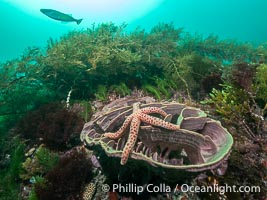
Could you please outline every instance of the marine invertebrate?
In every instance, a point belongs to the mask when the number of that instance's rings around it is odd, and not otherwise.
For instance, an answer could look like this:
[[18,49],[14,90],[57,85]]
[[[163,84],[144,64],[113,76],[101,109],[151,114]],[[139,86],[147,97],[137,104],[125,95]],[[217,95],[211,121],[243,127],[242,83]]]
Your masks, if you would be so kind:
[[96,185],[94,183],[90,183],[86,185],[82,194],[82,200],[91,200],[94,195],[96,189]]
[[161,109],[157,107],[148,107],[141,109],[139,108],[140,104],[139,102],[133,104],[133,114],[127,117],[125,121],[121,127],[117,132],[113,133],[106,133],[103,135],[112,139],[117,139],[121,137],[130,123],[131,122],[129,137],[124,148],[123,147],[123,152],[121,160],[121,164],[123,165],[127,162],[129,155],[132,151],[138,136],[139,128],[139,127],[142,121],[151,125],[162,127],[171,130],[176,130],[180,128],[180,126],[178,125],[172,124],[159,118],[157,118],[147,115],[153,113],[157,113],[165,117],[167,117],[168,116],[166,112]]
[[[230,152],[234,140],[229,132],[221,126],[220,122],[211,119],[202,111],[196,108],[189,107],[183,104],[175,103],[166,103],[162,102],[156,103],[151,103],[150,99],[141,98],[132,99],[123,98],[111,103],[114,106],[108,105],[101,111],[94,115],[94,119],[84,125],[81,135],[81,140],[89,146],[100,145],[108,156],[123,158],[124,150],[129,133],[125,133],[123,136],[116,140],[106,137],[112,135],[105,133],[114,131],[121,127],[126,118],[125,124],[129,123],[128,121],[136,110],[131,106],[137,102],[141,102],[140,106],[140,110],[145,110],[151,107],[156,107],[168,114],[168,121],[176,125],[173,130],[157,127],[150,121],[145,121],[141,122],[136,142],[132,141],[134,144],[132,148],[133,150],[129,156],[130,158],[138,160],[143,160],[152,165],[175,169],[182,169],[188,171],[200,171],[210,169],[214,169],[221,165],[227,158]],[[115,138],[121,133],[119,129],[119,134],[114,134]],[[176,129],[178,125],[181,129]],[[164,116],[165,114],[157,112]],[[122,129],[124,130],[124,125]]]

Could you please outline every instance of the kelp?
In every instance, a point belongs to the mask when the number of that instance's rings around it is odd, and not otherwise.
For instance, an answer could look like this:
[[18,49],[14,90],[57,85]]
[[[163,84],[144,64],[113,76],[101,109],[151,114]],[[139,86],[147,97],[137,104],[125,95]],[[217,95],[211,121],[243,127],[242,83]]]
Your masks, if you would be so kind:
[[253,85],[256,94],[256,98],[263,100],[266,104],[267,100],[267,64],[263,64],[259,66],[258,66],[256,70],[256,74],[254,86]]
[[[94,25],[86,30],[72,31],[57,40],[49,39],[46,49],[34,47],[26,49],[20,58],[1,64],[0,83],[1,92],[0,97],[1,103],[0,114],[4,115],[9,114],[25,113],[30,110],[52,101],[60,101],[65,100],[67,94],[72,89],[72,100],[94,99],[100,84],[108,88],[112,85],[117,87],[124,83],[127,88],[142,88],[145,84],[158,85],[150,77],[156,77],[174,82],[179,89],[186,92],[188,96],[197,97],[201,89],[199,82],[202,82],[203,78],[213,73],[224,70],[222,66],[225,62],[232,63],[239,61],[264,62],[266,57],[266,45],[262,44],[258,48],[246,43],[240,43],[233,40],[221,40],[216,36],[212,35],[206,38],[199,35],[190,35],[171,24],[160,23],[148,31],[139,28],[127,33],[127,24],[116,25],[112,23]],[[123,95],[129,94],[125,89],[118,88]]]
[[178,88],[178,85],[173,81],[169,79],[165,79],[157,77],[152,77],[151,79],[151,83],[144,84],[142,88],[144,91],[153,96],[157,99],[160,100],[165,99],[169,99],[174,93]]
[[[4,152],[13,152],[6,135],[12,134],[9,129],[16,126],[18,119],[25,123],[18,123],[19,135],[29,139],[28,143],[40,143],[39,138],[45,137],[43,141],[50,149],[64,150],[72,148],[76,143],[75,137],[70,137],[75,133],[80,132],[73,129],[76,122],[78,128],[85,121],[89,121],[92,114],[91,100],[109,101],[112,95],[121,97],[129,95],[133,89],[141,89],[158,99],[167,100],[173,97],[186,97],[190,102],[201,100],[210,93],[210,98],[204,103],[209,104],[215,108],[216,113],[224,122],[236,125],[240,123],[247,125],[248,129],[253,134],[258,132],[262,118],[262,113],[266,113],[267,67],[267,44],[261,44],[257,47],[249,43],[226,39],[222,40],[213,34],[207,37],[187,33],[171,24],[160,23],[149,31],[138,28],[129,32],[126,24],[116,25],[112,23],[93,25],[88,29],[72,31],[64,35],[57,40],[49,39],[46,48],[30,47],[19,58],[0,64],[0,123],[1,143],[0,150]],[[10,163],[1,162],[1,174],[2,182],[7,177],[4,173],[12,173],[19,177],[17,169],[23,155],[22,146],[17,146],[21,148],[14,160],[13,170],[9,171]],[[15,199],[18,192],[18,186],[17,182],[7,189],[6,198]],[[42,110],[43,106],[54,102],[61,102],[61,109],[49,108]],[[43,193],[45,188],[39,185],[39,192]],[[0,158],[4,158],[5,153],[2,153]],[[78,115],[72,110],[80,111]],[[59,188],[52,188],[51,192]],[[252,72],[248,66],[252,66]]]
[[206,37],[200,34],[196,34],[194,35],[187,33],[179,42],[178,48],[181,54],[188,53],[186,54],[196,53],[202,56],[206,56],[216,60],[220,60],[220,61],[225,63],[246,62],[266,62],[266,45],[261,45],[258,47],[253,46],[251,43],[245,42],[241,42],[236,40],[230,39],[226,39],[222,40],[217,36],[212,34]]

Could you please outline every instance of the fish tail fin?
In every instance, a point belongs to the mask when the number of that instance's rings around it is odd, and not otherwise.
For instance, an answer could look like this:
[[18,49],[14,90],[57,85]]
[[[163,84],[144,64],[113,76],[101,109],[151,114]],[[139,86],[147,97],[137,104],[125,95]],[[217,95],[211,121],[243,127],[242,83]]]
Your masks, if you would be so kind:
[[79,25],[82,21],[84,19],[80,19],[76,20],[77,25]]

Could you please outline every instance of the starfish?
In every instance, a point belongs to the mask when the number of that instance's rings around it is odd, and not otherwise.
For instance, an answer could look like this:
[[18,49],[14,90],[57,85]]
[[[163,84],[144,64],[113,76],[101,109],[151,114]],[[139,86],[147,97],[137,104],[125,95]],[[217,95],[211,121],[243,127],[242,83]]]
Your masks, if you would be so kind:
[[130,154],[131,153],[136,142],[141,122],[144,122],[148,124],[156,126],[165,128],[171,130],[176,130],[181,128],[179,127],[181,126],[170,123],[159,118],[148,115],[148,114],[155,113],[159,114],[166,118],[168,115],[166,112],[161,109],[157,107],[148,107],[140,109],[140,103],[134,103],[133,106],[133,113],[127,117],[123,124],[117,132],[113,133],[109,132],[104,134],[104,136],[109,138],[112,139],[117,139],[123,136],[124,133],[130,123],[131,123],[129,136],[125,146],[124,146],[121,159],[121,165],[127,164],[126,163]]

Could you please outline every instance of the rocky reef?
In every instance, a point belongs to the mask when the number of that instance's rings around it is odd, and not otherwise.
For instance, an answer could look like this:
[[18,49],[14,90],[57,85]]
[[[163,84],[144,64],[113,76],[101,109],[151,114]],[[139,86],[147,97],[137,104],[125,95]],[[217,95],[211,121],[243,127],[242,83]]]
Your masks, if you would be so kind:
[[[108,156],[122,158],[126,152],[125,149],[128,142],[132,143],[129,157],[135,160],[142,160],[153,166],[159,166],[165,168],[190,171],[194,172],[212,169],[217,169],[218,173],[222,174],[225,170],[225,163],[230,153],[231,148],[233,144],[233,139],[231,135],[226,129],[222,127],[220,123],[208,117],[204,112],[199,109],[187,106],[183,104],[166,102],[149,102],[152,100],[147,97],[137,99],[125,98],[116,100],[104,107],[102,111],[96,113],[93,120],[85,124],[81,135],[81,139],[87,146],[100,145]],[[133,132],[133,121],[130,126],[130,131],[128,131],[128,127],[124,127],[123,134],[116,139],[111,138],[106,136],[105,133],[110,132],[114,132],[123,125],[124,120],[133,113],[133,106],[136,102],[140,102],[140,111],[150,108],[158,108],[167,114],[166,118],[150,123],[147,121],[140,120],[140,127],[137,133]],[[160,124],[162,121],[168,124],[174,124],[178,125],[176,130],[169,130],[166,126],[162,128]],[[137,138],[135,142],[130,137],[133,134],[137,134]],[[152,119],[160,117],[157,113]]]
[[[158,24],[150,30],[136,29],[129,33],[125,24],[119,25],[109,23],[94,25],[85,30],[72,31],[56,40],[50,38],[47,48],[29,47],[20,58],[0,64],[0,200],[13,200],[19,198],[24,200],[49,199],[65,200],[70,199],[145,199],[149,200],[162,199],[170,200],[183,199],[253,199],[266,200],[267,194],[267,47],[265,43],[257,46],[232,40],[223,40],[213,35],[206,37],[185,32],[172,24]],[[143,193],[138,195],[134,192],[104,192],[101,185],[115,183],[124,185],[131,183],[144,187],[150,184],[156,186],[165,185],[175,189],[177,184],[187,184],[193,186],[237,186],[258,187],[261,191],[239,192],[226,192],[222,195],[218,192],[190,193],[181,193],[178,186],[178,193],[170,192]]]

